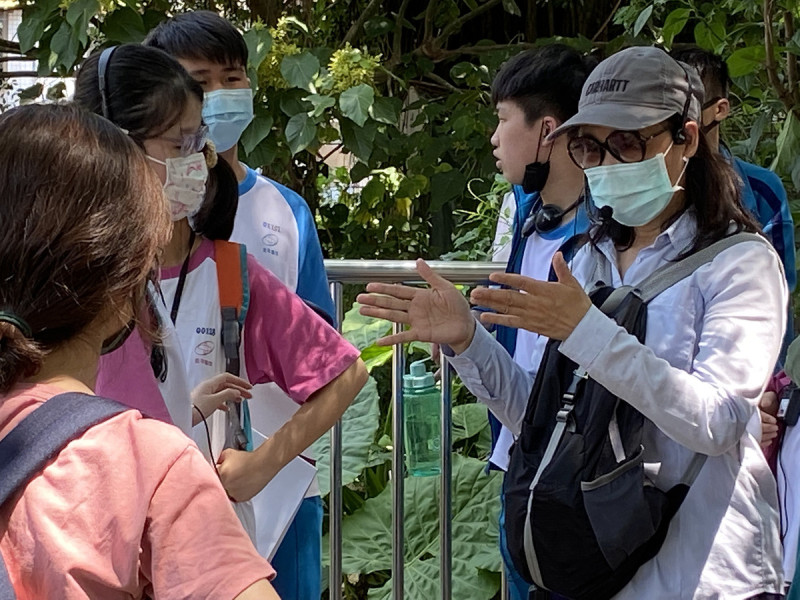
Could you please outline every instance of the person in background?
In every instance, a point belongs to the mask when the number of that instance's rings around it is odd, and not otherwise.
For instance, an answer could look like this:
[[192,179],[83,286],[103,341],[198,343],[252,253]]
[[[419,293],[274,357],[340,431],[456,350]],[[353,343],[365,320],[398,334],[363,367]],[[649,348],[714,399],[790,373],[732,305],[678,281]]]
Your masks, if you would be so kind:
[[[140,148],[116,126],[73,105],[28,105],[0,114],[0,276],[4,282],[0,289],[0,441],[37,408],[66,391],[92,395],[102,347],[130,327],[161,246],[169,240],[170,222],[160,182]],[[92,427],[68,443],[46,466],[0,508],[0,553],[17,598],[105,599],[142,598],[278,599],[267,579],[274,572],[253,548],[239,524],[218,478],[193,443],[175,428],[128,409]]]
[[[209,135],[221,156],[232,166],[239,183],[239,204],[230,240],[245,244],[256,260],[308,303],[322,311],[333,322],[335,317],[314,218],[305,200],[295,192],[277,182],[259,174],[239,160],[238,143],[243,133],[253,118],[253,93],[247,73],[248,51],[242,34],[228,21],[212,11],[197,11],[178,14],[158,25],[145,39],[144,45],[161,49],[177,59],[204,90],[203,119],[209,128]],[[315,477],[272,561],[279,573],[274,584],[286,600],[317,599],[321,593],[321,546],[323,510],[318,483]],[[261,385],[251,392],[263,402],[251,402],[253,428],[265,436],[271,435],[296,408],[295,404],[275,385]],[[253,499],[257,522],[260,514],[267,518],[271,511],[270,499],[263,495]],[[310,459],[314,458],[310,448],[305,448],[302,455]]]

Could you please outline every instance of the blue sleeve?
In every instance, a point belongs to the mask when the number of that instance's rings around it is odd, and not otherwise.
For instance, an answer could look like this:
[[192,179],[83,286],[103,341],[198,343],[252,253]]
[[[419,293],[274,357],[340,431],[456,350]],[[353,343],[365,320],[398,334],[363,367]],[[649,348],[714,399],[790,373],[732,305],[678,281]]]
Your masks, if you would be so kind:
[[785,189],[779,177],[773,171],[736,159],[736,165],[741,174],[746,178],[746,184],[751,188],[754,199],[756,216],[764,232],[781,258],[784,268],[788,286],[790,291],[794,291],[797,281],[794,232],[794,226]]
[[328,314],[336,322],[335,306],[331,297],[320,244],[313,216],[305,200],[298,194],[292,190],[278,183],[270,180],[282,195],[291,208],[297,224],[299,233],[298,262],[298,276],[296,293],[303,299],[311,302]]

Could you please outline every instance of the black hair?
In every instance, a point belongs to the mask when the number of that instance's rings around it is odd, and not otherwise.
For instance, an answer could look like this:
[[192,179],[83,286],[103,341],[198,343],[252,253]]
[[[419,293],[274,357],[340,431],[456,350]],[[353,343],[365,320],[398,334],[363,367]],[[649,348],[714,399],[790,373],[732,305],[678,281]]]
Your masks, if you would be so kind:
[[530,124],[544,114],[549,114],[564,122],[577,113],[579,100],[583,85],[596,63],[592,57],[585,57],[572,48],[563,44],[549,44],[540,48],[522,52],[509,59],[502,67],[492,83],[492,101],[495,105],[504,101],[515,101],[525,113],[526,121]]
[[[204,91],[176,60],[164,51],[135,44],[125,44],[115,48],[107,61],[105,71],[105,90],[108,118],[125,131],[142,148],[145,140],[162,134],[178,122],[192,98],[202,104]],[[238,203],[238,182],[230,166],[219,156],[216,166],[210,169],[206,198],[194,222],[194,231],[211,239],[228,239],[233,229],[233,221]],[[98,73],[101,50],[87,58],[81,66],[76,79],[74,102],[92,112],[103,115],[103,106]]]
[[206,60],[223,65],[247,68],[248,52],[243,36],[231,23],[214,12],[205,10],[181,13],[157,25],[148,35],[142,43],[147,46],[158,48],[177,58]]
[[[680,258],[706,247],[728,235],[731,224],[735,225],[735,231],[760,232],[760,227],[750,213],[743,206],[741,199],[741,188],[737,175],[728,161],[720,154],[712,150],[704,133],[698,128],[699,139],[696,154],[690,158],[681,184],[684,188],[684,206],[663,225],[661,230],[665,230],[672,224],[691,206],[695,211],[697,229],[691,247],[681,254]],[[591,218],[595,225],[590,232],[590,240],[594,244],[604,238],[611,238],[618,250],[625,250],[631,247],[636,238],[634,229],[619,223],[601,209],[592,213]],[[673,135],[682,127],[681,115],[677,114],[667,121]]]
[[697,69],[704,85],[706,100],[725,98],[729,96],[730,79],[726,62],[718,55],[698,47],[687,47],[671,51],[670,56]]

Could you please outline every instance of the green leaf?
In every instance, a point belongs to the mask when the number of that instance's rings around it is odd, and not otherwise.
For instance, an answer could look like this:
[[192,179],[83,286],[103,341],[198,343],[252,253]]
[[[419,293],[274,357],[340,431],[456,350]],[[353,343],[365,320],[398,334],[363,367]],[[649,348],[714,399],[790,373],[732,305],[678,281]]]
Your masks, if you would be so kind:
[[[376,381],[371,377],[342,416],[342,437],[343,441],[342,464],[342,485],[348,485],[355,481],[370,462],[374,463],[378,460],[373,446],[380,422],[379,396]],[[318,479],[322,497],[330,493],[330,443],[328,435],[324,435],[311,446],[317,459]]]
[[145,37],[147,32],[141,15],[137,12],[127,7],[122,7],[109,14],[105,19],[103,29],[104,33],[109,41],[121,43],[140,43]]
[[339,99],[340,108],[344,116],[352,120],[359,126],[363,126],[369,115],[369,109],[372,105],[375,97],[373,88],[366,84],[359,84],[342,92]]
[[[497,472],[485,473],[485,463],[453,453],[452,532],[453,598],[490,599],[499,590],[499,577],[488,572],[500,570],[500,556],[497,550],[499,497],[501,477]],[[440,482],[438,477],[408,477],[405,481],[405,598],[435,598],[439,596],[439,544],[438,533]],[[392,568],[391,543],[391,484],[377,496],[367,500],[362,508],[343,519],[343,570],[347,573],[369,573]],[[391,580],[385,586],[370,593],[370,598],[390,599]],[[323,549],[328,548],[327,539],[323,541]]]
[[60,64],[69,69],[72,67],[77,59],[80,43],[77,37],[77,33],[69,26],[67,22],[62,22],[58,30],[53,37],[50,43],[50,49],[52,54],[58,57],[56,64]]
[[361,358],[364,362],[368,372],[372,372],[374,368],[385,364],[393,357],[393,348],[390,346],[381,346],[373,345],[364,349],[361,354]]
[[268,30],[250,28],[243,35],[248,52],[248,66],[257,70],[270,51],[272,46],[272,38]]
[[371,208],[376,208],[382,202],[386,192],[386,188],[385,185],[379,176],[373,176],[367,183],[361,191],[360,195],[362,203]]
[[282,60],[280,68],[283,76],[290,86],[307,90],[311,90],[311,83],[313,79],[319,71],[320,67],[319,60],[312,54],[308,52],[304,52],[299,54],[286,56]]
[[363,351],[373,345],[379,338],[383,337],[389,333],[391,329],[391,324],[387,321],[373,317],[361,315],[359,309],[361,305],[354,302],[352,308],[345,313],[342,325],[342,336],[360,351]]
[[647,23],[654,9],[654,5],[650,4],[641,11],[635,22],[633,29],[633,35],[638,36]]
[[452,408],[453,442],[455,442],[472,437],[481,433],[483,429],[489,427],[488,413],[486,406],[476,403],[470,403],[456,406]]
[[729,56],[726,62],[728,67],[730,77],[741,77],[764,68],[766,57],[765,49],[763,45],[756,45],[738,49]]
[[316,134],[316,126],[312,119],[305,113],[298,113],[290,118],[286,126],[285,134],[292,156],[306,148],[313,140]]
[[662,31],[663,43],[666,47],[670,47],[675,36],[679,34],[684,28],[691,14],[691,8],[677,8],[670,12],[666,18]]
[[503,7],[506,12],[512,15],[517,16],[521,16],[521,12],[520,9],[514,0],[502,0]]
[[20,49],[22,53],[26,53],[33,49],[37,42],[41,40],[50,16],[59,9],[60,0],[42,0],[27,5],[23,10],[23,18],[17,30],[17,35],[20,45]]
[[41,94],[43,90],[43,83],[37,83],[24,89],[19,92],[18,97],[21,103],[24,104],[38,99]]
[[88,41],[88,26],[91,18],[95,16],[100,9],[100,5],[98,0],[78,0],[70,5],[66,14],[66,20],[77,34],[78,39],[82,45],[86,45]]
[[457,168],[449,171],[437,173],[432,176],[430,180],[431,190],[431,212],[438,211],[450,200],[463,195],[467,181],[466,177]]
[[311,103],[313,107],[312,117],[318,117],[322,115],[326,109],[335,106],[335,99],[331,96],[315,94],[311,94],[304,99]]
[[374,121],[366,123],[363,127],[360,127],[350,119],[342,118],[339,123],[342,136],[342,140],[346,148],[350,151],[358,158],[367,163],[373,150],[375,136],[377,131],[377,125]]
[[372,105],[369,109],[369,115],[376,121],[387,124],[396,126],[398,123],[402,106],[402,102],[398,98],[390,97],[377,97]]
[[800,155],[800,121],[794,117],[793,113],[789,112],[786,117],[776,142],[777,152],[776,156],[770,168],[773,171],[787,172],[791,167],[792,162],[796,156]]
[[241,142],[246,154],[250,154],[270,133],[273,123],[273,117],[267,114],[265,115],[257,115],[244,131],[241,138]]

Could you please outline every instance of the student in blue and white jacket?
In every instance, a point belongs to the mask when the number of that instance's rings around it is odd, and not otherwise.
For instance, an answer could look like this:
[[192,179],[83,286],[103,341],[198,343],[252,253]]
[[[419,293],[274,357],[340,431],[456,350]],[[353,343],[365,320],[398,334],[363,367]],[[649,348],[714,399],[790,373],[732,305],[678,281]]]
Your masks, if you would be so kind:
[[[203,118],[218,152],[233,168],[239,182],[239,203],[231,241],[245,244],[250,254],[307,302],[334,319],[334,307],[329,291],[321,249],[312,213],[304,199],[294,191],[257,173],[238,159],[238,141],[253,118],[253,99],[250,81],[246,74],[248,51],[241,33],[215,12],[197,11],[179,14],[155,27],[143,44],[160,48],[175,57],[204,90]],[[310,487],[293,523],[271,561],[278,573],[273,583],[283,599],[303,600],[320,597],[322,505],[316,479]],[[269,437],[297,409],[297,405],[274,385],[254,387],[254,397],[268,398],[270,402],[252,403],[251,406],[272,407],[269,412],[252,413],[253,428]],[[257,495],[254,504],[257,524],[261,513],[268,519],[270,507],[260,504]],[[312,458],[307,449],[302,456]]]

